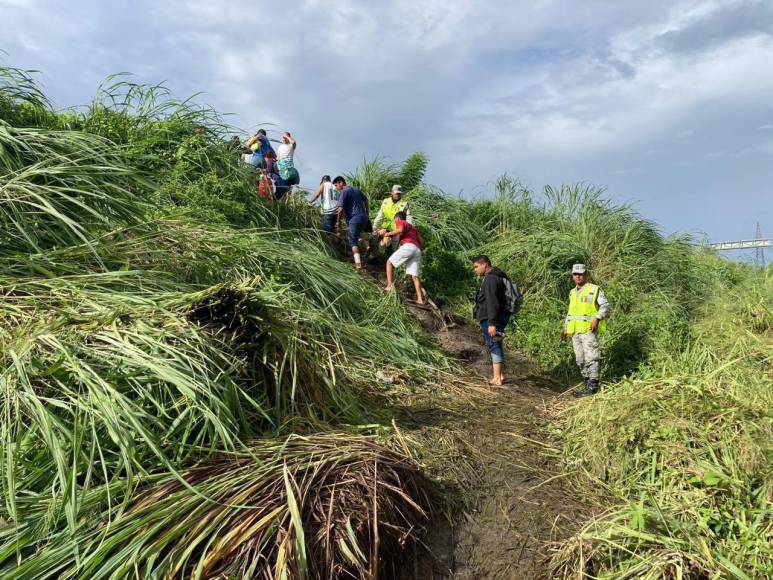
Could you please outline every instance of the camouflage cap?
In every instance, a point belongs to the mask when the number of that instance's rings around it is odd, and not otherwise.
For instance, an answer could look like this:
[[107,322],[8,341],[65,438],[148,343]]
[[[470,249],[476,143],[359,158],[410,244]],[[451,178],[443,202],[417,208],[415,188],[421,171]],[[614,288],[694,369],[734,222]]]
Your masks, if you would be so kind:
[[578,263],[573,265],[572,270],[572,274],[582,274],[586,273],[587,269],[586,270],[586,265],[581,263]]

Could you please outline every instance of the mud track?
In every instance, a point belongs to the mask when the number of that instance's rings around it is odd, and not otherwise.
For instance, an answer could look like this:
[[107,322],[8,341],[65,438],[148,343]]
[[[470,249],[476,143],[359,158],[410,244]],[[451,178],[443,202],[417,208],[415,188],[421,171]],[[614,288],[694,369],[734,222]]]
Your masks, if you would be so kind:
[[[574,534],[593,511],[567,485],[568,475],[560,470],[557,460],[557,449],[553,449],[546,434],[546,408],[565,388],[554,383],[533,363],[520,353],[509,350],[506,369],[507,386],[492,389],[472,405],[462,399],[447,417],[448,427],[460,432],[476,461],[477,482],[465,491],[464,508],[449,518],[438,517],[414,561],[413,570],[403,570],[402,579],[432,580],[531,579],[551,577],[549,562],[556,542]],[[485,387],[491,371],[488,355],[478,328],[465,318],[444,312],[435,306],[421,307],[407,300],[413,290],[405,288],[404,297],[408,310],[447,353],[461,361],[471,383]],[[414,428],[422,428],[422,414],[412,414]],[[384,284],[380,271],[371,270],[371,274]]]

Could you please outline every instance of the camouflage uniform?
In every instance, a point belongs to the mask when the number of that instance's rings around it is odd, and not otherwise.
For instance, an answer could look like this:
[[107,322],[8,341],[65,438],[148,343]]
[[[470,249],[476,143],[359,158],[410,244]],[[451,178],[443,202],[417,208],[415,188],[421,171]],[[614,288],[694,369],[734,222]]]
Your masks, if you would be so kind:
[[600,365],[600,359],[599,338],[598,333],[589,332],[582,334],[575,334],[571,337],[574,350],[576,363],[584,379],[594,379],[598,380],[600,377],[599,369]]

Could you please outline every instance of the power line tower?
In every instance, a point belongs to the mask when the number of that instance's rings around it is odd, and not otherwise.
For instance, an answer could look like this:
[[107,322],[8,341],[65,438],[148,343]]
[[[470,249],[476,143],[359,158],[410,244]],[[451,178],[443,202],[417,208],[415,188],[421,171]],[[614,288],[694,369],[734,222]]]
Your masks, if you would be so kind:
[[755,263],[761,267],[765,266],[764,248],[769,247],[773,247],[773,239],[765,239],[762,237],[760,224],[757,221],[755,235],[754,239],[713,243],[707,244],[711,248],[718,251],[741,250],[755,249]]
[[[764,267],[765,265],[764,247],[762,245],[758,245],[755,249],[755,259],[756,265],[760,267]],[[762,240],[761,228],[759,221],[756,224],[755,236],[755,240]]]

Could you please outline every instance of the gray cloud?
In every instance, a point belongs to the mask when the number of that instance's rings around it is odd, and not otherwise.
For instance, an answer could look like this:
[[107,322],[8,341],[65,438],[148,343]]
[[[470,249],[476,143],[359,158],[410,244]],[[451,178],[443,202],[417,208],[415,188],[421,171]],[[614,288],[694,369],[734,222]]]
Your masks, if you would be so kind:
[[670,52],[693,52],[707,50],[730,42],[757,34],[769,36],[773,33],[773,3],[766,0],[739,0],[717,5],[715,9],[703,14],[687,26],[674,28],[655,37],[655,44]]
[[748,0],[661,0],[612,3],[605,0],[590,0],[576,5],[557,0],[539,2],[399,0],[372,3],[356,0],[315,0],[267,5],[244,0],[221,3],[194,0],[55,3],[51,0],[0,0],[0,36],[10,64],[43,70],[46,88],[62,107],[89,101],[99,81],[112,72],[131,71],[146,83],[164,80],[180,96],[206,90],[203,99],[221,110],[234,112],[233,122],[248,128],[267,122],[293,131],[299,141],[298,159],[304,182],[315,183],[319,175],[349,170],[365,156],[387,154],[397,160],[420,148],[432,157],[430,178],[449,191],[478,192],[500,172],[508,171],[533,186],[588,179],[609,186],[610,195],[639,202],[640,211],[663,223],[665,230],[705,230],[713,237],[744,236],[750,220],[771,218],[768,185],[773,177],[768,134],[773,86],[773,15],[771,2]]

